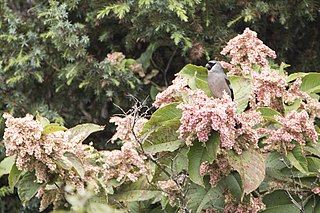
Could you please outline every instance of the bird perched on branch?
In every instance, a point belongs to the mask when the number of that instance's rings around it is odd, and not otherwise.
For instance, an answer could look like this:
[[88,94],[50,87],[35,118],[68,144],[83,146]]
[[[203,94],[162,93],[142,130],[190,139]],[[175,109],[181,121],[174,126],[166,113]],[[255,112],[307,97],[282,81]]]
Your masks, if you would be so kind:
[[223,94],[223,91],[227,91],[225,92],[230,96],[233,101],[234,99],[234,94],[229,80],[224,72],[220,63],[216,61],[212,60],[207,63],[205,67],[208,69],[208,82],[209,88],[214,96],[218,98],[222,98]]

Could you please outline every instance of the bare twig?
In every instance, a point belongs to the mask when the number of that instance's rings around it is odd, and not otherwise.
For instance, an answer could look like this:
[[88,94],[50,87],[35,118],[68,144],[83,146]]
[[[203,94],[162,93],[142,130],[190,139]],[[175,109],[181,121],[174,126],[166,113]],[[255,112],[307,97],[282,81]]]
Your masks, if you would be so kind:
[[[146,101],[141,102],[136,98],[132,96],[132,97],[135,102],[134,106],[127,112],[123,114],[126,115],[131,115],[133,119],[131,125],[131,132],[134,137],[135,141],[139,144],[141,154],[145,156],[146,158],[152,162],[171,180],[177,185],[179,192],[177,198],[178,203],[180,208],[183,212],[189,212],[187,208],[187,201],[186,197],[188,192],[189,192],[190,186],[189,178],[188,174],[184,173],[176,174],[170,174],[157,160],[153,155],[146,152],[143,146],[143,144],[148,138],[153,131],[154,130],[151,130],[142,137],[142,138],[137,135],[134,129],[135,126],[140,118],[143,117],[149,116],[149,112],[151,108],[149,108],[145,105]],[[154,184],[151,185],[154,186]]]

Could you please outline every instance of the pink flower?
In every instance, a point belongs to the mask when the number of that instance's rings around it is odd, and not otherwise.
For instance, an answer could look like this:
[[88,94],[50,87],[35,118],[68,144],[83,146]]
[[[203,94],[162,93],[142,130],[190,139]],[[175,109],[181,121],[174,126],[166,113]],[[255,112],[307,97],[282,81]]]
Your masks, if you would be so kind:
[[173,84],[171,85],[162,92],[157,94],[155,102],[152,104],[156,107],[159,108],[171,103],[176,102],[180,100],[182,95],[183,94],[187,92],[187,87],[188,81],[185,79],[179,76],[177,76],[172,82]]
[[210,183],[212,187],[216,186],[217,182],[219,181],[222,176],[226,176],[227,175],[231,172],[232,168],[227,159],[227,155],[225,154],[220,154],[216,157],[218,158],[210,165],[209,162],[202,162],[200,166],[200,172],[201,176],[207,175],[207,173],[210,177]]
[[188,89],[188,96],[185,102],[177,106],[179,108],[183,110],[181,121],[181,125],[178,130],[180,139],[186,139],[186,144],[191,145],[193,140],[196,136],[201,143],[207,141],[212,130],[219,131],[221,138],[221,146],[226,148],[231,149],[234,143],[234,139],[235,129],[234,131],[236,112],[236,103],[231,100],[229,96],[225,94],[222,99],[218,99],[210,98],[204,94],[203,90],[192,90]]
[[301,145],[305,145],[306,141],[309,140],[313,143],[316,143],[318,139],[318,135],[313,124],[312,119],[311,121],[307,112],[303,110],[302,112],[293,111],[289,112],[285,117],[275,116],[275,119],[282,125],[279,129],[270,132],[271,136],[265,142],[269,145],[265,148],[268,150],[272,150],[275,149],[281,151],[284,149],[287,150],[291,150],[296,146],[291,142],[296,141]]
[[253,77],[253,89],[250,100],[251,105],[253,108],[260,107],[269,107],[277,109],[281,107],[282,107],[282,103],[280,103],[277,99],[282,97],[283,96],[287,93],[286,88],[287,84],[284,78],[284,77],[279,75],[278,71],[274,71],[269,69],[270,68],[264,68],[260,73],[256,72],[252,73]]
[[262,41],[257,38],[257,32],[252,31],[247,27],[242,34],[237,36],[230,40],[225,48],[221,52],[222,55],[230,55],[231,59],[230,64],[232,65],[232,69],[229,65],[230,74],[239,75],[248,74],[252,73],[253,65],[259,65],[263,67],[268,67],[268,63],[267,56],[272,58],[276,58],[276,53],[271,49],[268,46],[264,45]]

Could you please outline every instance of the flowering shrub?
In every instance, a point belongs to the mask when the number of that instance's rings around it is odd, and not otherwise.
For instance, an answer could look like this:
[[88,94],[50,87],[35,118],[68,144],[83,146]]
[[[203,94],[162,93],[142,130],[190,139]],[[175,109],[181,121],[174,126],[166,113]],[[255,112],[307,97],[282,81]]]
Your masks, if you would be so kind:
[[[122,146],[116,150],[97,150],[91,145],[81,144],[89,134],[104,128],[93,124],[86,124],[67,129],[56,124],[51,124],[44,118],[38,116],[35,120],[31,114],[23,118],[15,118],[8,114],[3,115],[7,119],[4,140],[8,156],[4,162],[12,162],[5,173],[9,173],[9,183],[11,188],[16,187],[21,200],[25,203],[35,196],[41,199],[40,211],[52,204],[57,208],[63,209],[62,202],[64,197],[73,212],[97,212],[97,202],[101,211],[137,211],[138,206],[143,206],[145,212],[150,210],[192,212],[317,212],[320,208],[319,188],[320,184],[320,163],[319,128],[315,124],[315,119],[320,117],[320,105],[318,101],[320,75],[316,73],[297,73],[288,76],[284,69],[285,64],[270,66],[267,56],[275,58],[275,52],[266,46],[257,37],[256,33],[247,28],[243,34],[232,39],[221,53],[230,57],[230,63],[221,62],[228,71],[228,76],[235,93],[234,102],[226,93],[221,99],[212,97],[207,82],[207,72],[205,68],[187,64],[178,74],[172,85],[157,95],[154,105],[157,109],[148,120],[145,116],[149,113],[142,111],[143,107],[136,106],[124,117],[111,117],[110,122],[116,124],[116,132],[110,141]],[[115,54],[107,56],[108,63],[117,64],[123,60],[123,54]],[[26,188],[29,183],[32,187]]]

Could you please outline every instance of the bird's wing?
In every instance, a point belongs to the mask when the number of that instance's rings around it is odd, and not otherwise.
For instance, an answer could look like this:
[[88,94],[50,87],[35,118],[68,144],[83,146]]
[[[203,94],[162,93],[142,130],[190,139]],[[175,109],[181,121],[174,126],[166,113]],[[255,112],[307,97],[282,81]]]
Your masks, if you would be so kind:
[[230,90],[231,94],[230,95],[232,100],[234,100],[234,94],[233,90],[231,86],[230,80],[225,76],[225,80]]

